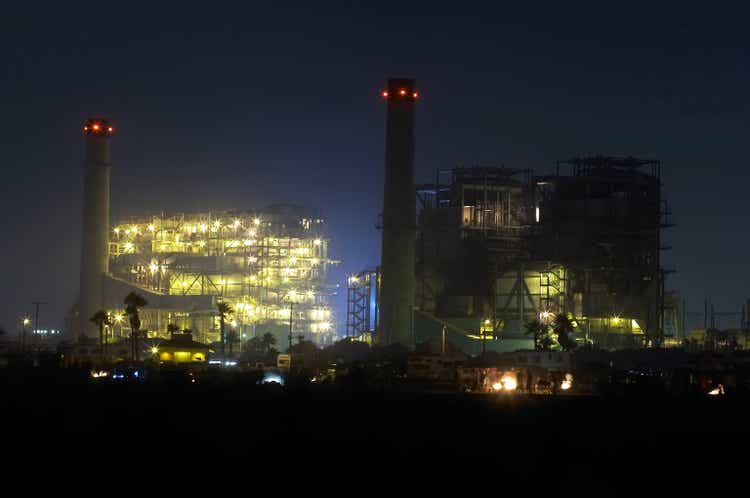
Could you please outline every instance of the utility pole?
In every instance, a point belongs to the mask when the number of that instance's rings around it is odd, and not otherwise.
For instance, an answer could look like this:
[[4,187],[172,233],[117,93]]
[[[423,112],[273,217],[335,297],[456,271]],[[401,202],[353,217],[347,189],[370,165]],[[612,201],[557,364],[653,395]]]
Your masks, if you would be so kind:
[[441,330],[441,352],[442,356],[445,356],[446,352],[446,325],[442,323]]
[[290,307],[289,328],[289,333],[288,337],[289,345],[289,353],[291,354],[292,345],[293,337],[292,333],[293,321],[293,302],[290,298]]
[[42,339],[39,332],[40,330],[39,317],[39,313],[40,305],[47,304],[49,303],[45,302],[41,302],[37,301],[32,303],[35,307],[34,329],[36,332],[37,338],[36,336],[35,342],[37,342],[37,349],[39,349],[39,345],[38,341]]

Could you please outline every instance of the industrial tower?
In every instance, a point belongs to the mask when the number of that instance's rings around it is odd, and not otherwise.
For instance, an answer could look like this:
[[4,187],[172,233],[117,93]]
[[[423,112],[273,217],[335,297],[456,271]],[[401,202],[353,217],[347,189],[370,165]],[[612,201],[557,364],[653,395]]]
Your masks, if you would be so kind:
[[377,339],[379,344],[386,345],[398,343],[409,346],[414,345],[413,325],[416,216],[414,152],[414,105],[418,97],[413,79],[391,78],[381,96],[387,101],[384,200],[382,226],[380,328]]
[[80,275],[80,292],[76,333],[97,338],[98,332],[97,326],[89,320],[103,305],[103,296],[104,278],[108,270],[108,243],[110,204],[110,141],[115,129],[108,120],[92,118],[86,121],[83,127],[85,137],[84,196],[81,270]]

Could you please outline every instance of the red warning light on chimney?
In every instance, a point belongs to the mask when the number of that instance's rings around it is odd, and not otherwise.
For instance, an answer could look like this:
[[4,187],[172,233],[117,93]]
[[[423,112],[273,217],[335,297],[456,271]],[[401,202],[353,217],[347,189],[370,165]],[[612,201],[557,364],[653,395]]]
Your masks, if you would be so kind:
[[405,88],[401,88],[395,89],[391,88],[389,91],[388,89],[380,91],[380,96],[385,100],[390,100],[397,101],[401,100],[414,101],[420,97],[419,92],[409,89]]
[[84,133],[88,135],[103,136],[107,136],[112,135],[114,131],[114,127],[106,120],[100,119],[92,119],[87,120],[84,124],[83,129]]

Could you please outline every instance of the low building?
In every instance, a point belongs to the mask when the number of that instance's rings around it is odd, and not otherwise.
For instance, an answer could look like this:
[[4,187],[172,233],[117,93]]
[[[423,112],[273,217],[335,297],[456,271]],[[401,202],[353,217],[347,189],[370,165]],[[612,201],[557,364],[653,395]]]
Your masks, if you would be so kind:
[[169,340],[164,340],[153,346],[152,353],[158,356],[160,361],[166,363],[205,363],[210,352],[210,347],[204,344],[194,341],[191,333],[174,333]]

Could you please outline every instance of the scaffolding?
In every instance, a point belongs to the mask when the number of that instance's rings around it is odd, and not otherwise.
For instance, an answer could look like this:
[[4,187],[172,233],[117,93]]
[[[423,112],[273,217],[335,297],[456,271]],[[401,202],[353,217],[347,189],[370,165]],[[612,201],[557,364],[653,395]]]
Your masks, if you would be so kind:
[[493,323],[503,325],[503,318],[497,309],[498,291],[497,280],[509,272],[514,271],[513,264],[528,253],[526,240],[532,217],[531,202],[532,187],[530,170],[501,167],[477,167],[438,168],[434,184],[419,185],[417,189],[418,210],[417,267],[417,304],[420,310],[440,316],[458,316],[488,319]]
[[580,309],[570,309],[603,343],[612,342],[607,338],[614,332],[630,333],[635,330],[647,344],[661,344],[665,333],[665,278],[671,271],[663,268],[661,253],[670,248],[662,245],[662,229],[672,226],[670,209],[662,194],[661,161],[648,159],[593,156],[557,161],[555,175],[535,177],[535,202],[536,215],[533,257],[558,261],[568,269],[571,297],[580,301]]
[[416,273],[417,308],[444,318],[490,320],[494,333],[506,338],[524,339],[524,324],[535,318],[566,314],[580,330],[604,347],[630,347],[643,344],[657,344],[674,329],[672,313],[667,313],[665,279],[671,271],[663,268],[661,252],[670,249],[662,244],[662,230],[672,225],[670,208],[662,196],[661,164],[658,160],[596,156],[558,161],[552,175],[535,176],[530,170],[499,167],[486,167],[439,169],[434,183],[417,186],[418,225]]
[[368,342],[372,341],[378,330],[379,314],[379,308],[380,276],[379,269],[361,271],[363,272],[347,276],[347,311],[346,336]]

